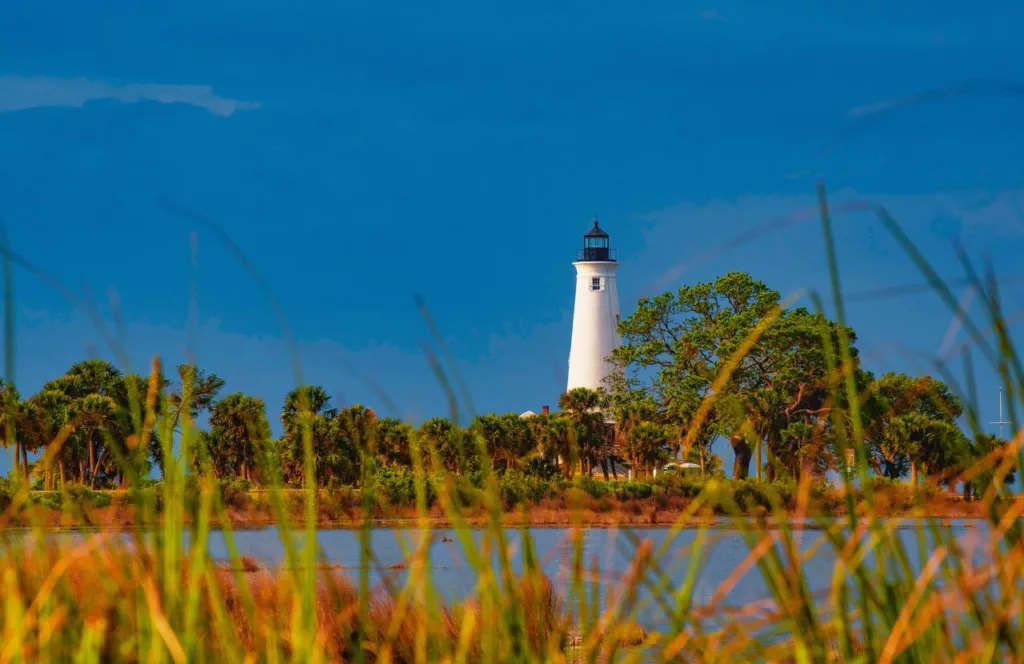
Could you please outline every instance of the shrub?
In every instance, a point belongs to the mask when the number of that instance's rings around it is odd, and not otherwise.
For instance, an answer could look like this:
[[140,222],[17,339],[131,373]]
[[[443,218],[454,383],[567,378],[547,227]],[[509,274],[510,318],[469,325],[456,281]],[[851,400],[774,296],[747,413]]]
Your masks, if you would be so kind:
[[767,508],[771,506],[767,496],[764,492],[761,484],[755,482],[750,480],[737,480],[726,485],[726,490],[732,490],[732,498],[739,507],[744,510],[751,509],[755,507],[762,507]]
[[222,491],[247,492],[253,489],[253,483],[246,479],[241,477],[228,477],[220,480],[220,486]]
[[[413,471],[402,468],[397,469],[388,467],[380,469],[375,476],[374,489],[374,502],[381,505],[400,506],[414,506],[416,502],[416,479]],[[433,482],[429,477],[426,482],[426,498],[428,506],[432,506],[436,499],[436,489]]]
[[621,500],[638,499],[645,499],[649,498],[653,495],[655,487],[650,483],[633,480],[627,480],[616,484],[614,488],[615,497]]
[[550,481],[560,481],[565,478],[561,470],[556,464],[545,458],[541,457],[533,457],[527,462],[521,465],[520,471],[524,474],[530,476],[538,477]]
[[768,484],[767,489],[769,498],[773,498],[784,506],[789,507],[793,506],[798,492],[798,485],[795,480],[787,478],[788,479],[777,480]]
[[474,488],[479,489],[483,487],[484,472],[481,470],[472,470],[464,476],[467,482]]
[[504,473],[501,477],[499,484],[502,502],[509,508],[519,504],[536,503],[546,498],[551,497],[557,492],[557,485],[548,480],[536,475],[532,475],[513,470]]
[[0,478],[0,510],[5,510],[10,504],[13,498],[14,492],[14,488],[9,480],[5,478]]
[[58,511],[62,509],[63,502],[61,493],[47,493],[33,498],[33,502],[45,508]]
[[871,476],[868,480],[873,491],[884,491],[896,487],[905,486],[903,482],[897,479],[893,479],[882,476]]
[[686,475],[679,473],[665,473],[660,475],[652,481],[653,486],[662,487],[665,494],[672,496],[679,496],[685,498],[695,498],[703,491],[706,481],[704,477]]
[[318,492],[318,501],[321,506],[332,518],[336,518],[340,516],[348,509],[360,503],[359,495],[353,487],[345,485],[336,485],[332,487]]
[[834,510],[842,504],[843,500],[841,494],[832,485],[823,482],[812,485],[811,490],[811,498],[817,502],[819,508],[830,511]]
[[454,499],[458,504],[468,506],[474,505],[478,503],[480,490],[483,480],[482,474],[478,471],[472,471],[469,477],[457,474],[453,474],[436,478],[436,482],[443,486],[445,482],[450,482],[449,486],[454,489]]
[[583,491],[591,497],[597,499],[605,497],[612,493],[612,489],[607,482],[596,479],[588,475],[580,475],[574,479],[573,485]]
[[141,504],[148,506],[157,512],[161,512],[163,508],[164,498],[164,487],[162,482],[151,484],[140,489],[138,495],[130,492],[120,496],[117,502],[118,505],[128,505],[137,504],[136,499],[136,495],[141,499]]
[[248,493],[253,487],[252,482],[240,477],[231,477],[220,480],[219,485],[223,501],[226,505],[230,505],[240,509],[244,508],[248,503]]
[[68,500],[71,505],[80,506],[105,507],[111,504],[112,500],[110,494],[97,492],[83,485],[72,485],[66,488],[66,493]]

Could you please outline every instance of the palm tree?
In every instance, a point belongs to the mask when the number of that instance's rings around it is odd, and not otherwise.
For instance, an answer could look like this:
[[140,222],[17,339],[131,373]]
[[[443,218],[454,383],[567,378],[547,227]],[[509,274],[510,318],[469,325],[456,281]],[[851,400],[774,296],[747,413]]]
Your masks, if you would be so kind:
[[334,421],[338,411],[330,406],[330,396],[321,385],[306,385],[293,389],[286,396],[281,416],[284,432],[281,442],[280,453],[284,478],[294,482],[305,482],[304,465],[305,457],[304,436],[310,435],[315,475],[318,483],[325,482],[339,463]]
[[[109,428],[115,428],[117,423],[118,405],[111,397],[102,394],[90,393],[74,401],[73,410],[77,424],[78,431],[84,435],[88,446],[87,473],[83,471],[81,475],[83,482],[87,476],[90,486],[95,487],[96,480],[110,451],[109,441],[104,434],[110,435]],[[82,463],[87,462],[83,458]]]
[[575,442],[578,448],[583,473],[589,473],[594,461],[607,460],[612,451],[613,439],[600,409],[605,406],[605,399],[602,391],[579,387],[562,394],[559,400],[559,406],[565,415],[574,425]]
[[32,397],[23,404],[22,426],[24,431],[23,443],[34,451],[44,449],[43,461],[44,484],[51,489],[55,484],[52,469],[54,458],[57,462],[60,482],[63,487],[66,478],[65,461],[68,456],[64,448],[72,428],[72,399],[65,393],[58,390],[45,389]]
[[559,399],[559,407],[566,415],[575,420],[579,420],[593,414],[604,405],[604,400],[601,392],[586,387],[576,387],[561,395]]
[[195,420],[201,413],[210,409],[217,395],[226,382],[215,374],[207,375],[204,370],[190,364],[183,364],[176,367],[180,382],[177,390],[168,395],[168,402],[171,407],[171,417],[172,427],[176,428],[182,414],[187,413],[190,419]]
[[338,411],[336,418],[338,422],[339,431],[351,444],[354,449],[370,452],[374,449],[376,441],[377,417],[373,410],[360,404],[355,404]]
[[428,466],[435,462],[442,468],[457,472],[465,472],[474,469],[475,454],[471,457],[464,454],[461,448],[463,432],[445,418],[435,417],[424,422],[414,434],[424,458],[424,464]]
[[236,476],[255,482],[265,462],[271,439],[269,425],[266,418],[264,401],[236,391],[213,405],[210,416],[210,429],[207,439],[208,447],[206,452],[213,471],[219,477]]
[[550,462],[559,464],[566,477],[571,479],[574,471],[573,455],[577,450],[575,443],[575,425],[567,416],[556,414],[544,414],[531,417],[530,423],[534,431],[534,436],[542,453]]
[[[160,419],[154,418],[154,422],[159,421],[164,425],[149,432],[148,456],[160,471],[162,476],[165,472],[165,464],[172,455],[172,450],[169,446],[165,449],[164,442],[157,432],[162,432],[172,442],[175,434],[180,432],[181,418],[186,417],[188,422],[193,422],[204,412],[208,411],[224,383],[216,374],[209,374],[194,365],[182,364],[177,366],[178,383],[175,389],[169,390],[172,382],[161,374],[157,376],[159,397],[155,405],[156,414]],[[139,395],[144,398],[148,391],[151,378],[138,377]],[[144,421],[146,413],[142,410],[141,415]]]
[[24,466],[25,477],[27,478],[27,453],[24,459],[24,464],[22,464],[22,452],[23,448],[22,441],[19,431],[21,418],[20,397],[15,387],[0,378],[0,443],[5,449],[13,444],[15,453],[14,468],[16,472]]
[[[616,447],[615,454],[624,458],[628,457],[625,451],[634,430],[639,426],[646,423],[657,422],[659,419],[656,405],[651,399],[635,398],[620,403],[614,408],[616,427]],[[682,437],[676,436],[677,441]]]
[[360,404],[354,404],[339,411],[335,419],[335,429],[339,454],[339,473],[342,480],[358,480],[361,486],[363,482],[362,475],[367,467],[363,460],[375,458],[378,434],[378,422],[376,414],[373,410]]
[[518,460],[537,450],[533,431],[527,420],[513,413],[498,415],[492,413],[476,417],[470,428],[479,433],[486,445],[489,456],[495,465],[504,469],[513,467]]
[[665,428],[655,423],[649,422],[642,422],[631,429],[625,441],[624,450],[635,472],[634,477],[641,471],[645,472],[657,464],[665,460],[668,455],[668,438]]
[[393,466],[410,467],[412,463],[410,452],[410,438],[414,427],[396,418],[386,417],[378,421],[377,452],[380,458],[387,464]]
[[[70,400],[69,407],[74,434],[60,451],[67,456],[74,456],[78,462],[78,480],[94,486],[102,464],[110,453],[106,441],[112,439],[125,440],[132,431],[127,426],[131,420],[126,411],[130,407],[127,387],[122,372],[108,362],[100,359],[91,359],[72,365],[65,375],[46,384],[43,391],[56,391],[65,394]],[[84,449],[75,449],[76,445],[82,445]]]

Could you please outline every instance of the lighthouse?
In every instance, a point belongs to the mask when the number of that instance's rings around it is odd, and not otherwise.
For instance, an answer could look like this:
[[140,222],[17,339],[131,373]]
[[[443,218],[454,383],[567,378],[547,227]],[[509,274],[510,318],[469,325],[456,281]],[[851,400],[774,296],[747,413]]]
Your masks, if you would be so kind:
[[613,370],[613,364],[607,359],[619,342],[617,327],[620,315],[617,291],[616,274],[617,263],[610,248],[610,237],[595,220],[593,227],[583,235],[583,248],[577,252],[577,259],[573,264],[576,270],[576,288],[568,376],[567,390],[579,387],[596,389],[605,387],[604,380]]

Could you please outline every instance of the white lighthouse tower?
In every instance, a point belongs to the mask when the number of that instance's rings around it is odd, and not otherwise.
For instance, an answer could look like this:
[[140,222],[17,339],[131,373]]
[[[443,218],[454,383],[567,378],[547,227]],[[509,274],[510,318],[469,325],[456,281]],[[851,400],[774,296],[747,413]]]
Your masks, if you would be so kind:
[[617,291],[616,276],[617,261],[613,257],[610,247],[609,236],[595,221],[593,226],[583,237],[583,248],[579,251],[574,265],[577,271],[575,300],[569,364],[567,391],[580,386],[593,389],[605,387],[603,380],[612,372],[613,366],[607,359],[613,349],[620,344],[617,329],[620,314]]

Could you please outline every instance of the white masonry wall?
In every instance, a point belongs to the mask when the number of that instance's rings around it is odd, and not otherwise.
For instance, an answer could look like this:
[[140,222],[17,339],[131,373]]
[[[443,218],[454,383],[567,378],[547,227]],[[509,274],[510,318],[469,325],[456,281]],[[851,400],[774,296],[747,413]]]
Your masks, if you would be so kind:
[[[620,342],[616,327],[620,314],[617,291],[616,274],[617,262],[580,261],[573,264],[577,271],[576,290],[569,364],[567,391],[577,387],[596,389],[606,387],[603,380],[612,370],[613,365],[605,360]],[[600,290],[593,290],[594,279],[599,279]]]

